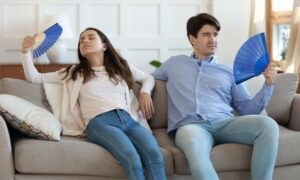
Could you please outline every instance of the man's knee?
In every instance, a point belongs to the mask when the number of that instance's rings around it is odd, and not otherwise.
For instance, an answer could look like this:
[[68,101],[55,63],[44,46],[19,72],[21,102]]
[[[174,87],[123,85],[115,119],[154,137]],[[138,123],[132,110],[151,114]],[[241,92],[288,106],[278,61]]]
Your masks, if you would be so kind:
[[277,137],[279,133],[279,128],[277,122],[275,120],[268,116],[262,115],[258,115],[258,117],[257,117],[259,122],[258,126],[262,129],[262,131],[275,137]]

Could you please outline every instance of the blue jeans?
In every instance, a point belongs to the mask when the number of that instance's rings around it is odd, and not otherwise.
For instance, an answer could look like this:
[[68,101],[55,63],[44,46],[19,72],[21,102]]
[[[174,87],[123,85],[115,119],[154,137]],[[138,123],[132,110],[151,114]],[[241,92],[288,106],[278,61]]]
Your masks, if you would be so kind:
[[111,111],[101,114],[93,118],[89,123],[87,127],[87,133],[88,141],[100,145],[109,151],[113,156],[116,159],[122,164],[130,180],[141,180],[145,179],[143,168],[144,164],[147,179],[156,180],[166,180],[165,174],[163,158],[157,141],[151,133],[134,120],[131,117],[125,110],[116,109]]
[[217,144],[230,143],[236,143],[253,145],[253,149],[251,163],[251,179],[256,180],[272,180],[272,176],[277,154],[279,130],[277,123],[272,119],[266,116],[260,115],[249,115],[245,116],[242,116],[229,119],[210,121],[204,121],[183,126],[178,129],[175,139],[176,145],[182,149],[186,155],[192,174],[194,180],[215,180],[219,179],[210,159],[212,147]]

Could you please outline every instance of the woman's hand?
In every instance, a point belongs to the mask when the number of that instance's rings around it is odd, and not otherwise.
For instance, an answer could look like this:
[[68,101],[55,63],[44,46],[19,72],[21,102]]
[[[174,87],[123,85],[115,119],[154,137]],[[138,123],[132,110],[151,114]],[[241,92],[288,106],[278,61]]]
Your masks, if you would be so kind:
[[21,51],[23,54],[26,54],[34,44],[35,42],[35,36],[26,36],[23,40],[22,44]]
[[151,97],[148,93],[142,92],[139,97],[139,105],[142,112],[146,118],[147,119],[153,118],[152,117],[154,113],[154,109],[153,102]]
[[265,77],[265,81],[267,85],[273,85],[274,82],[276,78],[277,74],[276,66],[274,62],[273,64],[272,61],[267,67],[263,73],[264,77]]

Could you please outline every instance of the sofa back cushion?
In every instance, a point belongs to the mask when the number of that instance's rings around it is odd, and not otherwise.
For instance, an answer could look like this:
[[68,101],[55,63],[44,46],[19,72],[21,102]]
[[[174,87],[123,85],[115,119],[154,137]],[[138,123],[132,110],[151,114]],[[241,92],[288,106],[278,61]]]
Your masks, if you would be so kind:
[[10,78],[4,78],[0,80],[0,94],[8,94],[16,96],[26,100],[51,112],[51,108],[46,98],[44,90],[42,84],[32,83],[22,80]]
[[153,118],[149,120],[149,124],[152,129],[162,128],[166,128],[167,126],[167,97],[166,84],[165,82],[160,80],[156,80],[155,83],[155,87],[154,87],[152,96],[153,98],[154,110],[155,112]]
[[[274,84],[274,88],[272,96],[268,105],[266,108],[267,114],[274,119],[281,125],[285,125],[289,122],[290,116],[290,112],[292,100],[297,88],[298,82],[297,75],[290,73],[282,73],[278,74]],[[156,80],[155,85],[152,96],[155,109],[155,113],[153,117],[149,122],[151,128],[167,128],[167,98],[166,83],[160,80]]]
[[266,108],[267,114],[278,122],[279,124],[284,125],[288,124],[290,117],[290,113],[292,101],[298,85],[298,78],[296,74],[288,73],[280,73],[282,74],[278,74],[276,79],[274,83],[274,88],[272,96],[268,105]]

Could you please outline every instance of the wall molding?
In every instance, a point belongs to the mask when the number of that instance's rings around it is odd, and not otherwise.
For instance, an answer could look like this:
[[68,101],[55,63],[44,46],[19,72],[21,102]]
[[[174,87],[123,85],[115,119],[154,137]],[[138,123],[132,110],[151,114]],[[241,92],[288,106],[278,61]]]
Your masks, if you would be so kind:
[[[165,60],[172,55],[179,54],[190,54],[192,51],[186,36],[186,32],[185,28],[187,19],[191,16],[201,12],[208,12],[211,8],[212,3],[207,0],[106,0],[86,0],[83,2],[80,0],[2,0],[0,3],[1,16],[0,21],[0,57],[1,55],[0,64],[11,64],[20,63],[19,57],[19,53],[22,40],[25,35],[35,33],[41,31],[40,27],[45,17],[51,14],[65,14],[69,16],[76,39],[66,40],[68,47],[68,53],[66,57],[66,63],[73,63],[76,59],[78,36],[81,31],[90,26],[98,28],[104,32],[109,38],[116,49],[132,64],[148,72],[155,70],[147,63],[153,59]],[[45,55],[38,60],[38,63],[50,63]]]

